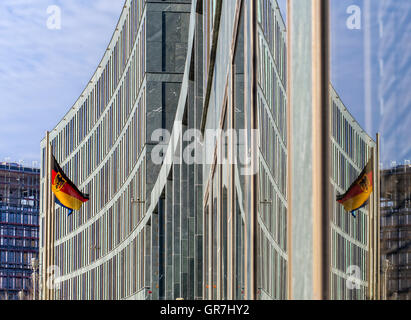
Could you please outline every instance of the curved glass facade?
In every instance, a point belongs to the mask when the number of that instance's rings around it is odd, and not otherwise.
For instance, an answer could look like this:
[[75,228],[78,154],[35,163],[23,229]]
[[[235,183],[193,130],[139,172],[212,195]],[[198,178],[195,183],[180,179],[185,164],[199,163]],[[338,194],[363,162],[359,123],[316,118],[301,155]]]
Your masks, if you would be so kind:
[[[151,248],[148,240],[151,236],[150,227],[146,218],[148,203],[147,157],[147,139],[153,131],[147,121],[155,121],[150,115],[156,112],[153,102],[158,92],[153,92],[156,85],[166,87],[168,82],[172,83],[169,95],[178,95],[182,76],[178,66],[185,62],[187,37],[183,30],[175,31],[186,22],[191,7],[182,1],[166,1],[162,3],[140,0],[127,0],[112,39],[97,70],[79,99],[65,117],[49,135],[53,153],[63,169],[80,189],[90,194],[90,200],[75,214],[67,218],[65,209],[57,207],[54,213],[55,232],[53,241],[54,253],[54,263],[58,268],[60,289],[54,291],[54,299],[121,299],[137,296],[144,299],[149,289],[148,281]],[[171,24],[175,34],[182,39],[169,48],[165,35],[157,39],[156,28],[165,31]],[[42,141],[43,161],[41,188],[44,192],[45,167],[45,141]],[[44,227],[44,208],[42,207],[41,221]],[[165,55],[169,60],[162,62]],[[151,56],[148,63],[147,55]],[[167,55],[162,54],[167,49]],[[43,235],[42,246],[45,240]]]
[[[51,294],[54,299],[283,299],[312,296],[314,224],[317,220],[310,187],[317,173],[311,165],[319,158],[310,150],[315,125],[308,68],[312,62],[303,50],[293,57],[299,62],[293,83],[290,79],[288,34],[276,0],[198,1],[161,1],[127,0],[112,40],[97,71],[76,104],[50,134],[51,148],[57,160],[80,190],[90,194],[90,199],[81,210],[68,217],[60,207],[54,211],[54,235],[49,239],[45,230],[45,207],[41,206],[41,256],[45,258],[45,242],[50,240],[53,253],[52,261],[58,268],[57,283],[61,286]],[[331,289],[333,298],[364,298],[367,285],[368,223],[367,209],[362,209],[355,224],[336,202],[332,207],[331,236]],[[330,182],[335,194],[344,192],[367,161],[374,143],[355,122],[331,89],[332,171]],[[354,294],[346,290],[347,268],[356,264],[362,269],[361,289]],[[46,140],[41,145],[43,152],[43,166],[41,170],[41,191],[44,196]],[[298,14],[308,19],[307,11],[296,7]]]
[[258,98],[259,128],[260,137],[259,148],[259,197],[260,201],[259,210],[260,237],[259,242],[260,253],[259,258],[260,267],[258,271],[260,278],[261,297],[267,299],[287,299],[287,262],[288,258],[287,247],[287,209],[288,205],[287,190],[287,168],[288,154],[287,147],[288,143],[287,132],[286,55],[286,30],[284,21],[276,1],[260,0],[258,4],[258,85],[257,94]]
[[[360,209],[356,214],[356,219],[346,212],[341,204],[333,201],[331,228],[331,298],[345,300],[365,299],[368,297],[369,277],[368,271],[369,261],[370,206]],[[352,116],[339,97],[334,88],[330,86],[331,123],[332,167],[331,181],[333,192],[333,200],[339,194],[344,194],[360,174],[375,151],[376,143],[369,137]],[[350,273],[358,267],[359,274],[358,288],[353,291],[349,284]]]
[[39,237],[39,182],[40,170],[36,168],[25,167],[20,164],[0,162],[0,300],[18,300],[21,292],[25,297],[33,297],[36,286],[31,280],[33,271],[32,268],[32,259],[38,259]]

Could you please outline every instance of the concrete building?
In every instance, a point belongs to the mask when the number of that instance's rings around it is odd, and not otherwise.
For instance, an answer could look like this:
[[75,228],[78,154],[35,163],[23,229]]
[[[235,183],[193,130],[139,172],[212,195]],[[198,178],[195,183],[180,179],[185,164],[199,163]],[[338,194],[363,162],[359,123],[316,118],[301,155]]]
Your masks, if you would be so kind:
[[32,267],[32,258],[37,258],[38,254],[39,244],[39,181],[40,169],[25,167],[21,165],[13,163],[0,163],[0,300],[18,300],[19,296],[30,297],[33,291],[33,285],[31,281]]

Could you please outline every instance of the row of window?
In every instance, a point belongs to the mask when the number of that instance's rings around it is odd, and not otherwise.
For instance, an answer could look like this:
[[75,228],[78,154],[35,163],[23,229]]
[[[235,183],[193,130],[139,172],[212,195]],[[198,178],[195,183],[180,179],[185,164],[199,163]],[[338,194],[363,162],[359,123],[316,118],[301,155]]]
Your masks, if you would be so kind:
[[349,286],[346,278],[341,276],[334,273],[332,273],[331,278],[331,300],[366,300],[366,287],[362,286],[358,288],[352,289],[351,282]]
[[144,288],[145,276],[145,263],[149,257],[145,256],[146,249],[145,246],[145,233],[151,233],[147,230],[142,232],[125,248],[115,256],[108,261],[78,276],[71,278],[60,283],[60,287],[56,291],[56,299],[63,300],[114,300],[126,298],[138,292]]
[[286,34],[283,21],[276,0],[258,0],[258,19],[259,25],[268,44],[268,49],[273,57],[276,58],[272,61],[276,64],[276,69],[283,84],[285,86],[287,73],[286,68],[287,63],[286,61],[287,57],[286,50]]
[[340,271],[345,274],[350,271],[349,267],[358,267],[359,274],[357,276],[363,281],[367,281],[367,268],[368,264],[367,262],[368,252],[364,249],[359,247],[351,242],[338,232],[334,229],[332,229],[332,267]]
[[[362,170],[366,163],[359,169],[354,167],[347,158],[345,154],[341,152],[339,148],[333,143],[332,146],[332,179],[339,187],[341,189],[345,192],[357,178]],[[371,154],[367,147],[365,155]],[[368,161],[368,157],[364,155],[363,159]]]
[[31,283],[31,259],[37,255],[39,230],[38,226],[39,222],[39,209],[38,205],[39,191],[38,187],[39,183],[39,175],[29,174],[23,174],[26,169],[22,168],[17,176],[15,172],[9,171],[1,171],[0,181],[7,184],[20,186],[12,188],[8,186],[0,191],[0,288],[0,297],[4,291],[8,293],[8,299],[18,298],[13,293],[30,287]]
[[[344,276],[349,271],[349,267],[359,267],[361,280],[367,282],[367,261],[368,253],[367,249],[368,241],[368,219],[367,208],[361,210],[356,212],[357,216],[355,220],[350,213],[346,212],[343,206],[333,200],[332,204],[333,220],[331,245],[332,251],[332,265],[335,269],[339,270],[341,274],[332,273],[331,294],[333,299],[365,299],[365,292],[366,288],[362,285],[357,289],[352,290],[347,285],[347,280],[350,275]],[[367,145],[363,137],[365,134],[357,131],[350,123],[353,119],[348,113],[341,101],[337,99],[337,94],[331,87],[331,128],[332,132],[331,167],[332,172],[331,177],[334,186],[333,199],[339,194],[345,193],[358,176],[368,161],[371,150],[371,146]],[[357,245],[353,240],[358,241],[362,246]]]
[[[3,249],[1,250],[0,251],[0,263],[2,267],[6,267],[8,264],[18,268],[21,269],[27,269],[26,271],[24,270],[18,271],[21,272],[28,272],[31,267],[31,259],[37,256],[37,252],[25,251],[19,251],[7,250]],[[5,271],[6,270],[0,268],[0,273]]]
[[[395,272],[405,273],[410,272],[411,254],[411,253],[407,252],[399,252],[394,255],[391,255],[391,257],[386,257],[388,258],[392,266],[396,266],[389,271],[396,273]],[[402,282],[411,282],[411,278],[407,278],[403,277]]]
[[14,207],[14,208],[8,206],[0,207],[0,224],[7,224],[16,226],[27,227],[34,226],[38,225],[38,208],[35,210]]
[[36,226],[40,225],[39,224],[39,218],[38,211],[36,212],[27,212],[29,213],[15,212],[3,211],[1,212],[0,213],[0,223],[2,224],[4,223],[20,225],[19,224],[25,225]]
[[409,225],[407,225],[408,230],[402,230],[401,232],[399,228],[387,229],[383,229],[382,234],[382,240],[384,243],[384,249],[393,249],[398,252],[399,251],[403,248],[408,246],[409,244],[409,240],[411,237],[411,230],[409,230]]
[[[144,9],[145,1],[141,0],[132,0],[129,10],[117,42],[99,78],[89,94],[78,111],[52,142],[53,149],[58,160],[63,161],[72,154],[75,149],[83,140],[86,135],[92,130],[111,99],[118,86],[119,81],[125,73],[125,69],[132,51],[135,43],[138,43],[138,48],[133,56],[135,61],[132,65],[131,73],[129,76],[129,81],[126,85],[133,91],[135,97],[137,90],[137,85],[141,84],[145,71],[145,24],[142,16]],[[142,24],[140,32],[138,32],[141,20]],[[45,170],[43,161],[43,173],[43,178]],[[43,149],[43,160],[46,152]],[[136,40],[138,34],[140,39]],[[56,146],[62,146],[57,149]]]
[[272,176],[280,191],[286,199],[287,189],[286,185],[287,181],[287,157],[286,150],[280,140],[269,115],[262,99],[259,99],[259,118],[260,150],[261,154],[265,160]]
[[[339,228],[347,235],[353,239],[359,242],[365,246],[368,244],[368,214],[366,214],[365,208],[356,212],[356,218],[354,219],[351,214],[347,213],[342,205],[333,200],[332,204],[333,219],[333,223]],[[333,195],[333,199],[336,197]]]
[[[118,138],[124,129],[124,134],[108,161],[84,188],[85,192],[90,194],[91,200],[83,207],[79,213],[68,218],[65,217],[65,210],[58,208],[55,213],[56,225],[55,231],[56,239],[63,237],[85,223],[104,207],[115,195],[129,176],[131,171],[135,166],[143,148],[145,125],[145,89],[141,87],[144,78],[145,68],[145,28],[143,20],[141,35],[137,41],[136,48],[130,67],[124,77],[124,81],[120,86],[109,111],[105,115],[101,122],[89,139],[62,169],[66,172],[70,172],[70,176],[76,185],[81,183],[91,175]],[[56,157],[61,160],[64,156],[62,147],[56,149],[56,145],[67,146],[62,137],[65,133],[76,138],[78,144],[99,118],[102,110],[94,107],[92,94],[81,108],[70,125],[63,130],[53,142],[54,148],[57,152]],[[110,61],[106,72],[113,72],[117,74],[124,69],[126,60],[123,60],[124,64],[117,64],[119,43],[118,43],[111,59],[115,61],[112,69]],[[107,75],[110,81],[110,89],[97,87],[95,95],[106,95],[101,90],[108,90],[111,94],[119,76],[114,78]],[[136,106],[136,111],[133,117],[129,116],[139,94],[140,90],[140,100]],[[106,185],[110,189],[103,193],[99,192],[100,188],[96,186]],[[74,147],[65,151],[66,155],[74,150]],[[137,215],[142,216],[141,209],[137,208]],[[123,129],[127,121],[131,121],[127,128]],[[137,7],[131,6],[134,13]],[[72,133],[66,128],[73,128]],[[79,166],[79,162],[87,164]],[[79,265],[76,258],[74,264]],[[133,1],[136,5],[139,1]],[[137,18],[131,21],[137,22]],[[121,70],[117,71],[119,65]],[[123,168],[118,170],[112,168]],[[71,261],[71,259],[60,261]],[[132,37],[133,42],[136,37]]]
[[32,239],[34,238],[26,239],[18,239],[12,238],[5,236],[0,236],[0,246],[9,247],[14,247],[25,248],[33,250],[37,250],[39,244],[38,239],[34,240]]
[[38,231],[39,233],[38,227],[22,228],[6,225],[0,224],[0,236],[21,237],[19,238],[30,237],[37,238],[38,236]]
[[[260,153],[266,166],[260,161],[259,166],[259,215],[270,235],[266,234],[260,226],[259,230],[258,259],[258,293],[262,294],[257,298],[263,298],[262,291],[272,299],[287,299],[287,261],[283,258],[282,253],[287,251],[287,208],[283,201],[287,196],[287,153],[286,149],[287,143],[287,110],[285,88],[286,76],[286,64],[285,28],[280,26],[283,22],[277,5],[274,0],[275,5],[269,0],[258,0],[258,76],[258,125],[260,136]],[[281,253],[271,244],[273,239],[282,251]]]
[[14,201],[17,203],[10,203],[0,202],[0,210],[5,211],[7,211],[11,213],[32,214],[37,214],[39,211],[39,201],[38,199],[22,200],[20,199],[22,198],[12,198],[21,201]]
[[[17,291],[26,290],[31,287],[31,277],[28,275],[23,275],[20,273],[15,273],[15,275],[10,275],[6,276],[4,275],[0,275],[0,290],[12,290]],[[12,293],[11,292],[7,299],[13,300]]]
[[331,98],[332,112],[332,134],[334,138],[336,143],[341,147],[352,161],[361,169],[365,166],[369,159],[369,147],[362,137],[361,133],[357,132],[354,128],[350,123],[350,120],[343,114],[347,111],[341,111],[345,109],[342,105],[341,101],[336,102],[335,98]]
[[[17,176],[16,176],[14,172],[8,171],[0,171],[1,175],[0,176],[0,184],[10,184],[19,185],[19,187],[28,187],[32,186],[37,187],[39,183],[39,175],[27,174],[22,173]],[[36,189],[33,189],[32,193]]]
[[[130,113],[130,111],[126,112],[120,106],[128,105],[130,110],[130,105],[119,102],[113,104],[114,107],[107,113],[101,125],[97,128],[96,133],[91,140],[88,141],[64,168],[65,172],[71,172],[70,176],[76,185],[94,171],[97,164],[96,159],[102,160],[103,154],[102,149],[107,150],[108,141],[108,136],[112,137],[112,130],[106,128],[113,123],[118,123],[114,119],[121,119],[121,124],[118,125],[118,133],[122,127],[124,134],[107,162],[83,189],[91,195],[90,200],[81,210],[80,214],[76,216],[76,220],[70,219],[66,225],[66,219],[62,219],[63,227],[56,230],[57,239],[64,236],[93,217],[95,213],[99,211],[111,200],[121,187],[129,176],[130,172],[134,167],[142,151],[145,138],[145,90],[143,86],[140,96],[140,100],[136,105],[136,110],[133,116],[127,119],[125,115]],[[101,194],[96,186],[102,184],[108,186],[107,192]],[[130,121],[127,129],[123,128],[127,120]],[[55,214],[58,220],[60,217],[60,213],[58,209]],[[115,170],[111,168],[122,168],[122,170]],[[131,144],[136,147],[130,148]],[[136,91],[132,94],[136,96]],[[79,163],[86,164],[80,166]],[[103,131],[107,134],[102,135]],[[128,152],[131,148],[132,152]]]
[[[94,262],[108,254],[126,239],[135,229],[145,215],[145,204],[133,203],[132,198],[136,199],[136,195],[140,195],[140,199],[143,199],[145,179],[142,172],[145,172],[144,165],[142,165],[124,192],[102,216],[92,224],[82,231],[64,242],[56,246],[56,257],[58,262],[65,262],[61,267],[61,271],[63,275],[71,273]],[[69,233],[73,231],[72,226],[73,216],[80,217],[82,216],[81,212],[68,218],[57,210],[56,213],[56,232],[59,233],[61,229]]]
[[[101,163],[112,149],[113,145],[116,143],[122,132],[126,123],[129,119],[137,97],[137,90],[131,92],[129,84],[132,78],[128,72],[125,78],[125,82],[121,85],[110,109],[104,116],[96,127],[94,132],[87,141],[62,169],[72,173],[72,181],[76,184],[82,184]],[[144,132],[142,132],[143,126],[139,125],[139,133],[136,137],[140,150],[143,143]],[[137,122],[142,123],[144,119],[140,109],[139,112]],[[140,94],[144,94],[144,89],[142,88],[140,92]],[[141,88],[141,82],[138,87]],[[79,163],[83,164],[80,167]],[[135,90],[136,88],[133,84]]]
[[285,253],[287,250],[287,209],[280,196],[276,192],[268,173],[264,169],[260,164],[260,173],[259,177],[260,185],[260,208],[259,212],[262,220],[272,238]]
[[[111,151],[111,155],[93,178],[83,187],[84,191],[90,195],[90,199],[81,209],[79,213],[67,219],[61,219],[62,226],[57,223],[56,240],[65,236],[80,226],[84,224],[107,205],[117,194],[127,180],[137,164],[143,150],[144,145],[145,119],[144,121],[145,109],[145,95],[143,94],[134,115],[130,118],[130,122],[116,148]],[[74,166],[78,160],[70,161],[73,167],[67,172],[74,172],[74,176],[77,169],[81,170],[81,165]],[[61,214],[60,210],[56,210],[56,220]],[[101,186],[104,186],[105,193],[101,193]],[[142,187],[136,191],[141,192]],[[65,223],[72,223],[70,225]]]
[[279,300],[285,300],[288,298],[287,293],[287,260],[280,254],[277,251],[271,244],[268,239],[264,235],[264,233],[260,228],[259,233],[259,255],[258,286],[259,292],[262,288],[272,299]]
[[[132,62],[124,77],[124,81],[118,86],[118,91],[114,97],[109,109],[101,120],[100,112],[93,121],[89,121],[89,116],[81,116],[83,112],[81,107],[79,113],[80,117],[75,116],[72,120],[67,128],[61,131],[53,141],[52,146],[57,160],[61,163],[70,155],[71,161],[62,166],[63,170],[74,173],[72,179],[76,184],[80,184],[91,175],[103,160],[114,144],[119,137],[141,91],[144,78],[144,47],[145,38],[141,35],[136,45],[136,53],[133,55]],[[67,142],[64,140],[65,130],[70,139],[76,139],[75,148],[81,143],[84,145],[73,154],[74,148],[70,148],[67,152],[62,151],[67,147]],[[89,136],[86,142],[84,142],[83,130],[78,129],[87,124],[93,129],[93,133]],[[89,109],[87,100],[84,105],[92,117],[95,109],[92,101]],[[80,161],[86,165],[80,167],[85,169],[77,172],[77,163],[72,163]],[[99,123],[96,124],[97,119],[100,119]],[[96,97],[100,94],[97,90]],[[79,119],[83,123],[78,123]]]
[[[395,214],[390,214],[392,210],[390,210],[393,205],[392,205],[384,210],[381,210],[382,215],[381,222],[382,227],[394,227],[398,230],[407,229],[407,226],[411,225],[411,205],[408,206],[410,207],[403,208],[399,214],[393,215]],[[410,202],[410,200],[409,200],[405,202]]]
[[[258,82],[264,98],[260,97],[260,98],[265,100],[272,114],[272,119],[273,119],[284,144],[287,145],[287,128],[286,124],[287,118],[287,109],[286,96],[284,86],[279,79],[278,74],[271,55],[267,47],[266,47],[264,39],[259,32],[259,43],[258,58],[259,56],[258,64],[259,66],[258,71]],[[260,91],[259,94],[261,96]]]

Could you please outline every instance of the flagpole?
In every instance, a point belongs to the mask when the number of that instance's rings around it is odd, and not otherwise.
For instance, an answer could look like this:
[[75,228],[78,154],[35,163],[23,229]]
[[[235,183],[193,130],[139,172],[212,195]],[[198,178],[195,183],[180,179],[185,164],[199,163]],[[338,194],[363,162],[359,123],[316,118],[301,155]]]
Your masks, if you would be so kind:
[[329,300],[331,296],[330,285],[330,277],[331,273],[330,266],[330,218],[329,211],[331,207],[331,191],[329,178],[331,171],[331,160],[330,121],[329,80],[330,61],[329,42],[330,38],[329,29],[329,0],[314,0],[311,5],[312,39],[312,57],[311,61],[312,75],[312,154],[312,217],[313,221],[312,232],[312,255],[313,259],[312,264],[312,299],[317,300]]
[[51,244],[51,206],[52,208],[51,195],[52,191],[51,190],[51,149],[50,140],[48,140],[48,166],[47,171],[48,175],[47,180],[48,178],[48,186],[47,193],[48,197],[47,199],[48,203],[46,215],[47,223],[47,244],[48,248],[47,253],[46,278],[47,283],[46,284],[46,296],[47,300],[50,300],[49,277],[49,268],[51,264],[51,249],[52,251]]
[[[54,251],[55,227],[54,229],[55,223],[55,206],[54,195],[50,186],[49,190],[50,196],[50,250],[50,266],[54,266]],[[52,146],[50,146],[50,159],[49,157],[50,164],[49,173],[51,174],[52,169],[53,167],[53,163],[52,159],[53,157],[53,153]],[[54,288],[49,288],[49,300],[54,300]],[[54,278],[54,273],[53,276]]]
[[376,164],[375,166],[376,157],[374,156],[376,153],[376,149],[374,146],[373,151],[373,178],[374,176],[373,183],[373,203],[372,210],[370,210],[370,213],[372,213],[372,223],[370,227],[372,228],[372,239],[371,237],[372,250],[370,254],[371,256],[372,262],[371,267],[372,265],[372,273],[371,271],[372,283],[371,287],[372,293],[372,300],[376,300],[376,289],[375,291],[376,285],[375,281],[376,279],[376,275],[375,277],[376,271],[375,259],[376,255],[376,243],[375,239],[376,235],[376,217],[375,210],[376,204],[375,206],[376,196]]
[[[373,157],[373,192],[371,196],[368,215],[368,228],[367,232],[368,248],[368,254],[367,261],[368,259],[367,268],[368,290],[368,300],[373,300],[374,298],[373,282],[374,276],[373,268],[374,260],[373,240],[374,228],[374,212],[375,204],[374,206],[375,198],[375,157]],[[375,149],[373,146],[370,153],[373,155],[375,154]]]
[[378,196],[378,178],[377,174],[378,169],[377,166],[378,160],[377,156],[378,150],[378,140],[373,154],[374,156],[373,176],[375,177],[373,180],[373,186],[374,190],[373,194],[374,198],[373,205],[373,299],[378,301],[378,240],[377,242],[378,236],[378,216],[377,214],[378,210],[377,206]]
[[44,219],[43,232],[42,237],[44,245],[43,249],[42,277],[41,281],[42,283],[42,299],[47,301],[47,283],[46,276],[48,261],[48,245],[49,241],[48,236],[49,235],[48,230],[48,222],[47,215],[49,208],[49,195],[48,195],[50,179],[49,178],[49,133],[50,132],[46,131],[46,140],[45,159],[44,157],[45,164],[44,169],[45,167],[45,179],[44,186],[43,203],[44,209],[43,207]]
[[381,192],[380,190],[381,186],[380,165],[380,135],[381,134],[377,133],[377,152],[376,157],[377,162],[376,169],[377,169],[376,194],[377,202],[376,209],[376,213],[377,222],[376,220],[377,230],[377,246],[376,250],[377,256],[377,299],[381,301],[381,280],[380,282],[381,276],[381,256],[380,245],[381,241],[380,240],[381,236],[380,229],[381,218],[380,211]]
[[377,169],[376,162],[378,162],[376,155],[378,151],[376,146],[374,149],[373,157],[374,161],[373,170],[373,185],[374,183],[373,190],[373,195],[374,199],[373,206],[373,229],[374,227],[373,236],[373,271],[374,269],[373,276],[373,299],[378,301],[377,284],[377,240],[376,242],[377,234],[377,225],[378,221],[376,213],[377,205],[377,183],[377,174],[376,176]]
[[51,300],[51,291],[49,287],[49,274],[50,270],[49,269],[52,264],[52,250],[53,252],[52,243],[52,213],[53,207],[51,181],[52,159],[52,152],[51,148],[49,132],[48,131],[47,144],[47,151],[48,149],[47,158],[47,177],[46,175],[47,183],[47,209],[45,213],[45,217],[47,228],[47,235],[46,239],[47,251],[46,261],[47,261],[45,268],[46,268],[45,278],[46,284],[45,290],[46,296],[46,300]]

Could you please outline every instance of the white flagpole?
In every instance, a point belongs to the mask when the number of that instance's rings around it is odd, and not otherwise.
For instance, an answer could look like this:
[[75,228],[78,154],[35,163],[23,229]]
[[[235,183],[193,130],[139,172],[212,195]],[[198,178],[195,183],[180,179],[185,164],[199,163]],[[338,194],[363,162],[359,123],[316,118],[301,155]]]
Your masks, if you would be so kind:
[[46,172],[45,173],[44,192],[43,196],[44,214],[44,220],[43,233],[42,237],[44,244],[42,261],[43,259],[42,268],[42,280],[41,278],[42,286],[42,299],[47,301],[47,275],[48,263],[49,241],[48,222],[49,200],[50,179],[49,170],[49,133],[47,130],[46,135],[46,145],[45,160],[44,158],[45,164],[44,168]]
[[381,219],[380,212],[381,190],[380,192],[381,185],[380,172],[381,174],[380,167],[380,135],[381,134],[377,133],[377,148],[376,163],[377,161],[376,170],[377,168],[376,195],[377,200],[376,203],[376,216],[377,236],[376,234],[377,246],[376,250],[377,258],[376,264],[377,266],[377,299],[381,301],[381,264],[380,237],[381,239],[380,227]]
[[[50,254],[50,262],[49,266],[54,266],[54,251],[55,227],[54,229],[55,221],[55,208],[54,195],[52,191],[51,184],[51,174],[54,162],[53,161],[53,151],[51,146],[51,144],[49,148],[50,150],[49,161],[50,165],[49,169],[50,179],[50,186],[49,190],[50,198],[49,197],[50,205],[49,219],[50,223]],[[54,290],[53,288],[49,288],[49,300],[54,300]],[[53,274],[53,278],[54,280],[54,276]]]

